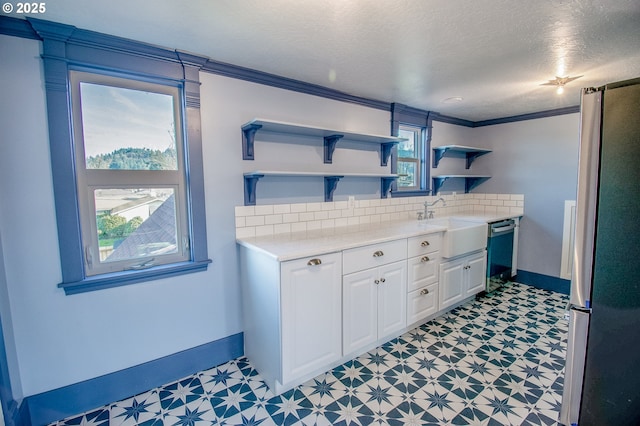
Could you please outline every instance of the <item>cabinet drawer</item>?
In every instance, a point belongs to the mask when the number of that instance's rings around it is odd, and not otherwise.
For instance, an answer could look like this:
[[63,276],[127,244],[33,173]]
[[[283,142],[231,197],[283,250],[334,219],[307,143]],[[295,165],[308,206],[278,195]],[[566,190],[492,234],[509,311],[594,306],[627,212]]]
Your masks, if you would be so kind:
[[343,251],[343,274],[347,274],[370,268],[379,266],[406,259],[407,255],[407,246],[406,239],[397,240],[350,249]]
[[408,290],[409,292],[434,283],[438,282],[439,262],[439,252],[429,253],[430,254],[411,258],[408,261]]
[[410,325],[419,321],[435,313],[438,309],[438,285],[434,284],[408,293],[407,306],[407,325]]
[[439,251],[441,246],[442,234],[439,232],[430,234],[413,237],[408,239],[408,257],[412,257],[434,252]]

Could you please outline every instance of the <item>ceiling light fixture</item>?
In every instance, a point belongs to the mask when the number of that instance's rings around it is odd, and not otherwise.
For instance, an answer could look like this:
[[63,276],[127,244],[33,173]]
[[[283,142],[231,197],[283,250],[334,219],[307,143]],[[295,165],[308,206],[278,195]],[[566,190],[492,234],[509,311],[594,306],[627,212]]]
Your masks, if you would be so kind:
[[444,103],[455,103],[463,101],[463,97],[457,96],[453,97],[451,97],[447,98],[442,101]]
[[567,76],[565,77],[560,77],[556,76],[556,78],[545,83],[540,84],[543,85],[554,86],[557,88],[556,91],[557,94],[560,95],[564,93],[564,86],[568,83],[581,77],[583,76],[581,74],[580,76],[572,77]]

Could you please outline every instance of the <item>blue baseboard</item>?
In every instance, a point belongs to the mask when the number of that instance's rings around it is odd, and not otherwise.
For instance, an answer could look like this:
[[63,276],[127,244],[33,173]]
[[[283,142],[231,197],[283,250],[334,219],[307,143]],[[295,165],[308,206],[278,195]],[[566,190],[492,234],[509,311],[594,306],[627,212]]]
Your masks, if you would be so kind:
[[568,295],[570,291],[570,280],[563,279],[561,278],[518,269],[516,277],[513,280],[520,283],[530,285],[537,288],[548,290]]
[[20,407],[21,417],[17,424],[26,426],[35,425],[43,425],[94,409],[110,403],[124,399],[224,363],[244,355],[243,332],[234,335],[149,362],[92,379],[25,398]]

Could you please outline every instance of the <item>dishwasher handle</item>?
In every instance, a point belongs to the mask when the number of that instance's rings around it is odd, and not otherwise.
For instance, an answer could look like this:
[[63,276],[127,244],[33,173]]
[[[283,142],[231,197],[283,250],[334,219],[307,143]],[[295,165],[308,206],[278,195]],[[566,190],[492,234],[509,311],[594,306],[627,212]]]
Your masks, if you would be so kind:
[[[505,233],[514,230],[516,226],[514,221],[507,221],[509,222],[504,222],[490,226],[490,235],[492,236],[498,234]],[[496,225],[504,225],[502,226],[494,226]]]

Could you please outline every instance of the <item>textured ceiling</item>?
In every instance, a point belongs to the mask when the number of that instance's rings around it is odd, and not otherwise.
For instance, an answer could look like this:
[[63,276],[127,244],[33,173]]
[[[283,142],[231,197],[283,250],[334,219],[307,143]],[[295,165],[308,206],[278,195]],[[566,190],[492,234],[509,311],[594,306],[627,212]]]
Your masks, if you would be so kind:
[[[396,102],[472,121],[504,117],[578,105],[580,88],[631,78],[640,77],[640,1],[635,0],[349,0],[124,0],[58,0],[47,3],[47,13],[36,17],[172,48],[190,51],[220,61],[324,86],[354,95],[387,102]],[[547,80],[567,76],[585,76],[567,84],[564,95],[556,95],[554,87],[539,85]],[[442,102],[450,97],[463,97],[462,102]]]

